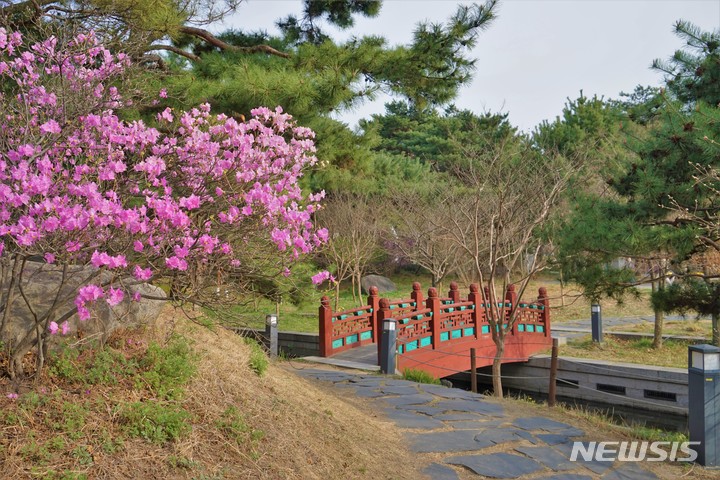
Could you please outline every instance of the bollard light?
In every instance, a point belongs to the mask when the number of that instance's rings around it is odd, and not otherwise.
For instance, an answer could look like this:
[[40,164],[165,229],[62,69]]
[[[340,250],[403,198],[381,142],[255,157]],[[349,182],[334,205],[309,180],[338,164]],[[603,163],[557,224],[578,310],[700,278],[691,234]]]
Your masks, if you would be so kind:
[[396,328],[396,320],[391,318],[383,320],[380,349],[380,369],[383,374],[395,374],[396,366],[397,335]]
[[266,325],[265,332],[267,339],[268,337],[269,345],[268,345],[270,357],[273,358],[277,357],[279,348],[278,343],[278,316],[275,314],[266,314],[265,325]]
[[720,425],[717,420],[720,413],[720,346],[704,345],[692,345],[688,347],[689,428],[690,442],[699,442],[696,446],[691,446],[698,454],[697,463],[709,467],[716,467],[720,465]]
[[591,304],[591,324],[592,338],[593,342],[601,343],[603,340],[601,309],[601,307],[599,304]]

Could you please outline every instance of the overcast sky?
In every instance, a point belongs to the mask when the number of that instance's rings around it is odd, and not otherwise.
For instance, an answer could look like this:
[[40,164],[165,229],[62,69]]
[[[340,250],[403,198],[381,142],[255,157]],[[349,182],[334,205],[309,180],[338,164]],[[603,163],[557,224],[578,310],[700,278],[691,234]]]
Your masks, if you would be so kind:
[[[649,69],[652,59],[669,57],[683,44],[672,31],[674,22],[679,19],[687,20],[708,31],[720,29],[720,0],[501,0],[498,17],[489,29],[481,33],[471,56],[478,58],[474,81],[461,90],[455,105],[480,113],[487,111],[509,113],[511,122],[527,132],[544,119],[553,119],[560,113],[567,98],[578,98],[581,88],[587,97],[595,94],[616,98],[621,91],[630,92],[637,85],[660,85],[663,76]],[[411,42],[414,26],[420,21],[443,22],[453,14],[458,3],[472,3],[449,0],[385,0],[378,18],[358,20],[355,26],[341,36],[384,35],[392,45]],[[224,26],[250,30],[264,29],[275,33],[274,22],[281,17],[301,11],[300,0],[246,0],[237,13]],[[360,118],[384,111],[383,104],[388,99],[382,99],[341,116],[351,126]]]

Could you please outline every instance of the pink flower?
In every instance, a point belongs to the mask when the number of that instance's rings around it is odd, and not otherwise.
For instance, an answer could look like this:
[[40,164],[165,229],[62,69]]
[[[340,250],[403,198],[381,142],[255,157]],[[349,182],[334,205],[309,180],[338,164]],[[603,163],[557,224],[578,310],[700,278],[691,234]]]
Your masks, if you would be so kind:
[[55,321],[51,321],[48,326],[48,328],[49,332],[53,335],[57,334],[59,330],[59,326],[58,325]]
[[16,393],[9,393],[6,395],[8,399],[14,400],[19,398],[19,395]]
[[117,304],[121,303],[124,297],[124,293],[121,289],[117,289],[110,287],[108,291],[106,301],[111,306],[119,305]]
[[167,98],[167,90],[164,88],[162,88],[159,92],[159,97],[163,98]]
[[195,209],[199,208],[200,204],[200,198],[193,194],[188,197],[184,197],[180,198],[179,202],[180,206],[189,210]]
[[69,332],[70,327],[68,321],[64,321],[61,325],[61,329],[62,335],[67,335]]
[[50,119],[39,127],[41,132],[48,134],[59,134],[61,131],[60,125],[56,120]]
[[311,277],[312,283],[316,285],[318,285],[322,284],[325,280],[329,280],[332,284],[336,281],[334,277],[327,271],[323,271]]
[[186,261],[176,256],[173,256],[164,260],[168,268],[175,270],[179,270],[183,271],[187,270],[188,265]]
[[162,112],[157,116],[158,120],[164,120],[170,123],[173,122],[174,118],[172,114],[172,109],[168,107]]
[[55,255],[51,253],[46,253],[44,256],[45,261],[49,264],[51,264],[55,263],[55,259],[56,259]]
[[141,293],[136,291],[132,296],[132,300],[135,302],[140,302],[142,298]]
[[137,265],[134,268],[133,274],[135,278],[141,281],[146,281],[150,279],[152,277],[153,273],[151,269],[147,268],[144,269]]

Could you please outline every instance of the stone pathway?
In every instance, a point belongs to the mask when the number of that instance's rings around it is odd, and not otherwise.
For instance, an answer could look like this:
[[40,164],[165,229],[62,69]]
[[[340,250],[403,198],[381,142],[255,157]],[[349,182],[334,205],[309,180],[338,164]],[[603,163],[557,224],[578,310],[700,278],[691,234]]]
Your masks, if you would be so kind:
[[585,437],[585,432],[568,424],[537,416],[520,416],[508,414],[503,406],[480,395],[462,390],[435,385],[422,384],[365,373],[355,373],[307,368],[295,372],[304,377],[332,383],[333,387],[373,400],[399,428],[404,430],[410,449],[418,454],[433,454],[442,457],[422,471],[434,480],[459,480],[458,472],[463,469],[479,476],[500,479],[512,479],[520,477],[524,479],[569,480],[657,479],[655,474],[643,469],[636,463],[584,461],[580,456],[576,462],[569,461],[573,442]]

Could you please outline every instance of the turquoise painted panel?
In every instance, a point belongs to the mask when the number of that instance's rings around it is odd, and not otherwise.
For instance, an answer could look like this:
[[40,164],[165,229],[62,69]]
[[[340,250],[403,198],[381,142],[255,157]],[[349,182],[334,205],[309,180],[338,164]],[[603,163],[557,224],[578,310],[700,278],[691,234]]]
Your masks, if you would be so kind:
[[371,309],[368,309],[368,313],[373,313],[374,309],[373,308],[369,308]]
[[430,337],[427,337],[420,339],[420,347],[423,347],[431,345],[432,341],[432,338]]
[[452,312],[456,309],[453,307],[449,307],[451,308],[447,308],[446,311],[448,313]]
[[418,305],[417,304],[416,302],[412,302],[411,301],[410,306],[414,307]]
[[332,348],[334,349],[339,348],[343,346],[343,339],[338,339],[332,342]]
[[399,346],[398,347],[398,354],[402,354],[403,352],[403,346],[401,345]]
[[447,341],[449,338],[449,332],[441,332],[440,336],[440,340],[443,341]]
[[338,318],[339,320],[343,320],[347,318],[349,316],[345,314],[344,315],[340,315]]
[[481,333],[485,334],[490,332],[490,330],[489,325],[483,325],[481,329]]
[[409,319],[406,318],[406,319],[399,320],[402,322],[400,323],[407,324],[409,321]]
[[465,306],[461,306],[460,305],[459,310],[462,311],[466,310],[467,307]]
[[391,310],[397,307],[394,305],[389,305],[389,309]]
[[544,332],[544,326],[539,325],[536,327],[536,331],[542,333]]
[[412,319],[417,320],[419,320],[423,318],[423,315],[421,314],[417,315],[416,315],[412,317]]
[[451,331],[451,338],[456,339],[456,338],[460,338],[462,336],[462,332],[459,328],[458,330],[455,330]]
[[366,331],[368,332],[362,332],[360,335],[360,340],[367,340],[372,338],[372,332],[370,331]]
[[518,332],[524,332],[525,330],[525,325],[523,324],[518,324],[517,327]]
[[353,335],[346,337],[345,345],[346,343],[346,345],[358,342],[358,336],[357,334],[353,334]]
[[402,303],[398,306],[401,308],[405,308],[409,306],[409,304],[407,303]]
[[406,344],[405,343],[405,348],[406,352],[409,352],[414,350],[417,349],[417,340]]
[[464,329],[463,330],[463,336],[469,336],[474,335],[475,329],[473,328],[466,328]]
[[533,325],[527,325],[527,331],[530,332],[534,332],[535,330],[535,326]]

